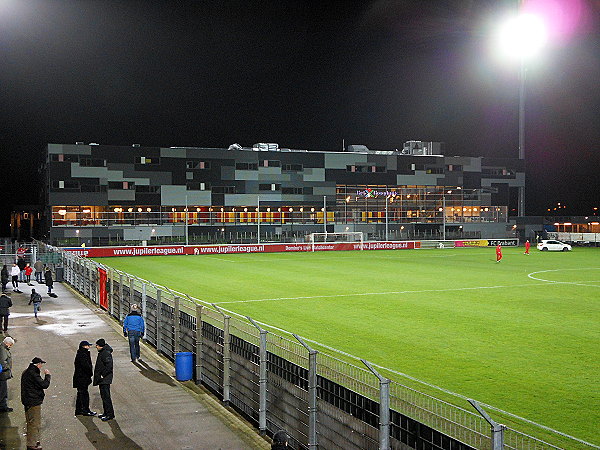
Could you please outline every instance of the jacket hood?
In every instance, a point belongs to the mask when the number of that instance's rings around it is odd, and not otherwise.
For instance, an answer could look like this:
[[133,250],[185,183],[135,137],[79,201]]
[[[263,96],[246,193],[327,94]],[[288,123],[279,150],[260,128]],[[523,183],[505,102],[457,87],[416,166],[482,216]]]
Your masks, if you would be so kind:
[[128,315],[132,316],[133,315],[141,316],[140,312],[136,310],[132,310],[134,311],[131,311]]
[[106,344],[99,353],[105,351],[106,351],[110,353],[114,352],[113,351],[112,347],[110,345]]

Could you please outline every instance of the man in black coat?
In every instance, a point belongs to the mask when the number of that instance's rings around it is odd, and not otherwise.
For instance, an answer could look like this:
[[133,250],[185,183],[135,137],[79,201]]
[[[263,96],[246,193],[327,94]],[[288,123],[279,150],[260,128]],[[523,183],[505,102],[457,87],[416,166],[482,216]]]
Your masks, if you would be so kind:
[[47,292],[49,295],[52,294],[53,282],[52,273],[50,269],[51,268],[46,268],[46,270],[44,274],[45,283],[47,287]]
[[21,377],[21,401],[24,406],[27,426],[27,449],[34,450],[41,450],[40,440],[41,408],[45,395],[44,389],[49,388],[51,376],[50,373],[46,368],[44,371],[45,376],[43,380],[40,374],[42,366],[46,362],[35,356],[27,369],[23,373]]
[[9,312],[9,308],[13,306],[11,299],[6,295],[2,294],[0,297],[0,329],[1,327],[5,333],[8,327]]
[[115,416],[110,393],[110,387],[113,377],[113,362],[112,353],[113,349],[107,344],[103,338],[96,341],[96,347],[98,351],[98,354],[94,370],[93,383],[94,386],[99,386],[100,393],[103,403],[104,413],[98,417],[103,421],[108,421],[114,419]]
[[89,405],[89,396],[88,387],[92,382],[92,378],[93,372],[91,358],[89,351],[91,344],[87,341],[81,341],[74,361],[73,387],[77,389],[77,393],[75,411],[75,415],[91,416],[95,416],[98,414],[90,410]]

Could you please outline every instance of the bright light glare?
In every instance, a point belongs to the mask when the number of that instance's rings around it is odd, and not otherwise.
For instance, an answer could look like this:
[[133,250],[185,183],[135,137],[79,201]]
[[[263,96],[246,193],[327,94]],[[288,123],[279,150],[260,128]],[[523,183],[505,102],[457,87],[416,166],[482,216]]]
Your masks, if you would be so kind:
[[508,20],[498,31],[497,39],[499,47],[503,54],[510,57],[515,58],[527,59],[538,53],[547,41],[547,30],[544,22],[540,17],[530,14],[521,14]]

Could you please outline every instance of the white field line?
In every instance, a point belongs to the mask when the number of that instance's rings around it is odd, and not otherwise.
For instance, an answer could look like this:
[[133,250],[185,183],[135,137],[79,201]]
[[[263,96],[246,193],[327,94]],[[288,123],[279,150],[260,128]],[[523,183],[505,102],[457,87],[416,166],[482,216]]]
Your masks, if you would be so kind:
[[533,272],[527,275],[531,279],[548,283],[561,284],[566,284],[579,286],[594,287],[600,287],[600,285],[590,284],[584,284],[587,283],[600,283],[600,280],[588,280],[575,282],[565,281],[561,281],[549,280],[542,278],[533,276],[533,275],[542,273],[555,272],[569,271],[596,270],[600,270],[600,267],[592,267],[588,268],[584,268],[562,269],[552,269],[540,271]]
[[280,301],[283,300],[301,300],[308,299],[331,298],[348,297],[359,296],[388,295],[409,294],[435,292],[447,292],[471,290],[488,289],[510,288],[532,286],[539,285],[543,285],[546,283],[526,283],[528,284],[488,286],[482,286],[444,289],[409,290],[401,291],[378,292],[356,293],[325,295],[310,296],[290,297],[268,298],[233,301],[213,302],[217,304],[245,303],[252,302]]

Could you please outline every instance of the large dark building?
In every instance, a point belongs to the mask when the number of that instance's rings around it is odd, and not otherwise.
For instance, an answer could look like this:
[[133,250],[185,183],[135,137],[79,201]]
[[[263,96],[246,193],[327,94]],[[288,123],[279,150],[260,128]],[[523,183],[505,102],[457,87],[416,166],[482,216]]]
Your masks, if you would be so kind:
[[408,141],[400,151],[372,151],[363,146],[351,146],[344,152],[293,150],[280,148],[275,144],[258,144],[248,149],[235,144],[228,148],[159,147],[49,144],[47,149],[44,233],[52,243],[64,245],[104,245],[121,241],[141,241],[182,242],[187,235],[190,243],[209,240],[213,237],[254,240],[259,229],[262,239],[300,237],[311,232],[361,231],[374,238],[402,239],[416,236],[440,239],[445,236],[511,237],[508,215],[518,189],[524,185],[524,163],[520,159],[443,156],[440,143]]

